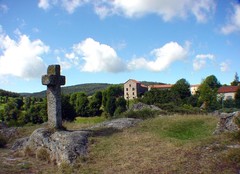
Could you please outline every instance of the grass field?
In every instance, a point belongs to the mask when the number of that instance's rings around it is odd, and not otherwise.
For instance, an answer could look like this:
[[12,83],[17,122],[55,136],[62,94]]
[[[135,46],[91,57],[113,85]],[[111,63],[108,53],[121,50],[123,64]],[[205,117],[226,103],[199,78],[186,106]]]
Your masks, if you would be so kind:
[[[35,173],[100,173],[147,173],[209,173],[224,173],[229,174],[234,173],[238,173],[240,169],[240,148],[229,148],[230,145],[238,145],[239,143],[235,134],[212,135],[218,121],[217,117],[202,115],[198,115],[186,116],[176,115],[172,116],[157,117],[152,119],[148,119],[136,126],[122,131],[116,131],[111,134],[100,134],[89,139],[89,143],[88,156],[84,158],[79,158],[77,163],[73,166],[64,165],[59,168],[53,164],[49,164],[43,161],[37,162],[34,156],[25,156],[17,158],[22,158],[21,163],[14,161],[12,165],[3,160],[0,161],[0,174],[2,168],[9,173],[31,173],[31,171]],[[73,123],[66,123],[67,129],[75,129],[91,125],[103,121],[99,118],[79,118]],[[8,149],[0,149],[1,158],[10,154],[8,157],[16,158]],[[21,167],[22,163],[26,165]]]
[[92,126],[98,123],[102,122],[106,120],[106,118],[102,117],[76,117],[75,121],[73,122],[66,122],[63,124],[67,129],[71,130],[75,130],[87,128]]

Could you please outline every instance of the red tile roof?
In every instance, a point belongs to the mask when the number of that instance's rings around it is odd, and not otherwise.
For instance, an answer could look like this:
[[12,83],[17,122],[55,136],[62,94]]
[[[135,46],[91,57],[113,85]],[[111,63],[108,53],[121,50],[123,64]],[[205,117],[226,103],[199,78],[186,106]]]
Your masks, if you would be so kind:
[[236,92],[238,90],[239,86],[223,86],[218,89],[218,93],[229,93]]
[[141,84],[140,85],[141,87],[148,88],[148,86]]
[[149,85],[150,88],[165,89],[168,89],[172,87],[174,85],[168,84],[166,85]]

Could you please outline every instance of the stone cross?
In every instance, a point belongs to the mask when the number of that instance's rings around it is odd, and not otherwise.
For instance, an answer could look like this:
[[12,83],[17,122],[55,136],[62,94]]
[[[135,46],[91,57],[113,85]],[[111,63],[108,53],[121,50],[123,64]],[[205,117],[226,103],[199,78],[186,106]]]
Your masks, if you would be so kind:
[[47,70],[47,75],[43,75],[42,78],[42,83],[43,85],[47,85],[47,97],[48,123],[51,128],[61,129],[62,127],[62,119],[61,100],[61,85],[65,85],[65,76],[61,76],[60,73],[60,65],[50,65]]

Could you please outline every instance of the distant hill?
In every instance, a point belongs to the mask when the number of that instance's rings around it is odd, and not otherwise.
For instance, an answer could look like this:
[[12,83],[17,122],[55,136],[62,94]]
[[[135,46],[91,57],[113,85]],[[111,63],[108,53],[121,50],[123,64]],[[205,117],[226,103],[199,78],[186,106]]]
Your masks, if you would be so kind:
[[[110,86],[114,84],[102,83],[85,83],[87,84],[82,84],[71,86],[62,87],[62,93],[65,94],[69,94],[77,92],[83,92],[87,94],[89,97],[89,95],[93,95],[96,91],[104,90],[108,88]],[[1,90],[0,88],[0,96],[3,96],[8,95],[14,97],[20,96],[29,97],[45,97],[46,95],[46,90],[40,92],[32,93],[20,93],[20,94],[7,91]],[[157,82],[141,81],[141,83],[147,86],[149,85],[164,84],[166,83]],[[122,83],[118,85],[123,85]]]
[[146,86],[153,85],[165,85],[167,83],[156,82],[142,81],[140,83]]
[[4,96],[13,97],[19,97],[20,95],[20,94],[8,91],[7,91],[0,89],[0,96]]
[[[77,92],[83,92],[87,94],[88,95],[93,95],[96,91],[103,90],[113,84],[101,83],[88,83],[86,84],[82,84],[71,86],[62,87],[61,90],[63,94],[69,94]],[[21,93],[22,96],[29,97],[45,97],[46,95],[46,91],[47,90],[35,93]]]

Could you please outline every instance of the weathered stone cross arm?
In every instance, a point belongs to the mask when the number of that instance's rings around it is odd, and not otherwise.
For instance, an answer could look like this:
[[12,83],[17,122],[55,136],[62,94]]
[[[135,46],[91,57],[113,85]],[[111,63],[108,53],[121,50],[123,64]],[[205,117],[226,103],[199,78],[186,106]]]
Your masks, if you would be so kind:
[[47,74],[48,75],[43,75],[42,78],[42,84],[45,85],[53,86],[57,85],[62,86],[60,85],[65,85],[65,76],[61,76],[60,73],[60,65],[51,65],[48,67]]

